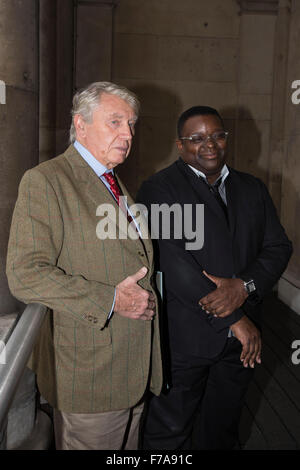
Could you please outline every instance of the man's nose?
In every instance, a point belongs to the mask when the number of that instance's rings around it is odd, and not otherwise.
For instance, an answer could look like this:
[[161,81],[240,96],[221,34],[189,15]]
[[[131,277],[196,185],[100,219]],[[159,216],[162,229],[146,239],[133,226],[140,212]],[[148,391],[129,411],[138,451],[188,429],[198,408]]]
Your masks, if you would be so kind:
[[206,146],[210,148],[214,148],[216,147],[216,143],[214,139],[210,136],[207,136],[207,138],[205,144]]
[[121,136],[125,139],[132,139],[133,135],[133,131],[132,127],[127,123],[124,123],[124,124],[121,129],[121,133],[120,131]]

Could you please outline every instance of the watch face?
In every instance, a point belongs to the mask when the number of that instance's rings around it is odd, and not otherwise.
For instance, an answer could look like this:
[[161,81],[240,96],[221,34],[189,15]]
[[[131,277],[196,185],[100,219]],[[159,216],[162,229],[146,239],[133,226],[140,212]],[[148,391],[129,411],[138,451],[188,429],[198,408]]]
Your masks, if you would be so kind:
[[250,282],[246,283],[246,287],[245,285],[247,291],[249,294],[256,290],[255,284],[254,281],[248,281]]

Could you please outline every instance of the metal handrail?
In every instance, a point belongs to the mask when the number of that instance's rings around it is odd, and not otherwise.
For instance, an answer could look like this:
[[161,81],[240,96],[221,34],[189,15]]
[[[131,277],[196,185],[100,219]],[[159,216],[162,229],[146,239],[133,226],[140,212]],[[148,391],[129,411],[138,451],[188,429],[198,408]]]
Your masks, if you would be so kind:
[[19,382],[22,377],[24,370],[34,346],[35,341],[45,316],[47,308],[40,304],[32,304],[28,305],[25,309],[13,331],[5,347],[5,364],[0,364],[0,431],[5,423],[9,408],[14,397]]

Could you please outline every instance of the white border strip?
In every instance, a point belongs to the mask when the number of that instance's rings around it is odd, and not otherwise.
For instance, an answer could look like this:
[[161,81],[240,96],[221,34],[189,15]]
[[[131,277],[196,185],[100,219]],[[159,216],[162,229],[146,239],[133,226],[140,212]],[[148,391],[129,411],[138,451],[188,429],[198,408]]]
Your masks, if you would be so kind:
[[281,278],[278,283],[278,296],[280,300],[281,300],[289,307],[298,314],[300,315],[300,289],[295,286],[292,284],[287,280],[283,278]]

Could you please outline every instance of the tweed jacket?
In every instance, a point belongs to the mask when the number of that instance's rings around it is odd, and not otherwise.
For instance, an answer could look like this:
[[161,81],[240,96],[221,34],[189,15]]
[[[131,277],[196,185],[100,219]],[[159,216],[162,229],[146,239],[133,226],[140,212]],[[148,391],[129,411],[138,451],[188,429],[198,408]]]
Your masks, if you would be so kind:
[[[133,406],[143,397],[148,384],[155,394],[160,393],[162,378],[158,321],[157,314],[153,321],[133,320],[114,313],[108,322],[108,316],[113,303],[115,286],[128,276],[134,274],[143,266],[148,267],[148,274],[138,283],[144,288],[155,293],[152,281],[153,269],[153,256],[151,240],[125,237],[117,217],[117,228],[121,232],[113,239],[100,239],[96,233],[96,227],[103,217],[98,215],[97,209],[100,204],[108,204],[118,212],[119,207],[104,185],[74,147],[70,146],[65,153],[26,172],[22,179],[12,221],[7,260],[7,275],[12,295],[26,303],[41,303],[49,308],[29,364],[37,374],[37,381],[41,394],[55,407],[65,412],[92,413],[123,409]],[[134,203],[120,180],[119,181],[123,194],[127,196],[129,205]],[[125,215],[121,212],[123,227],[129,227]]]

